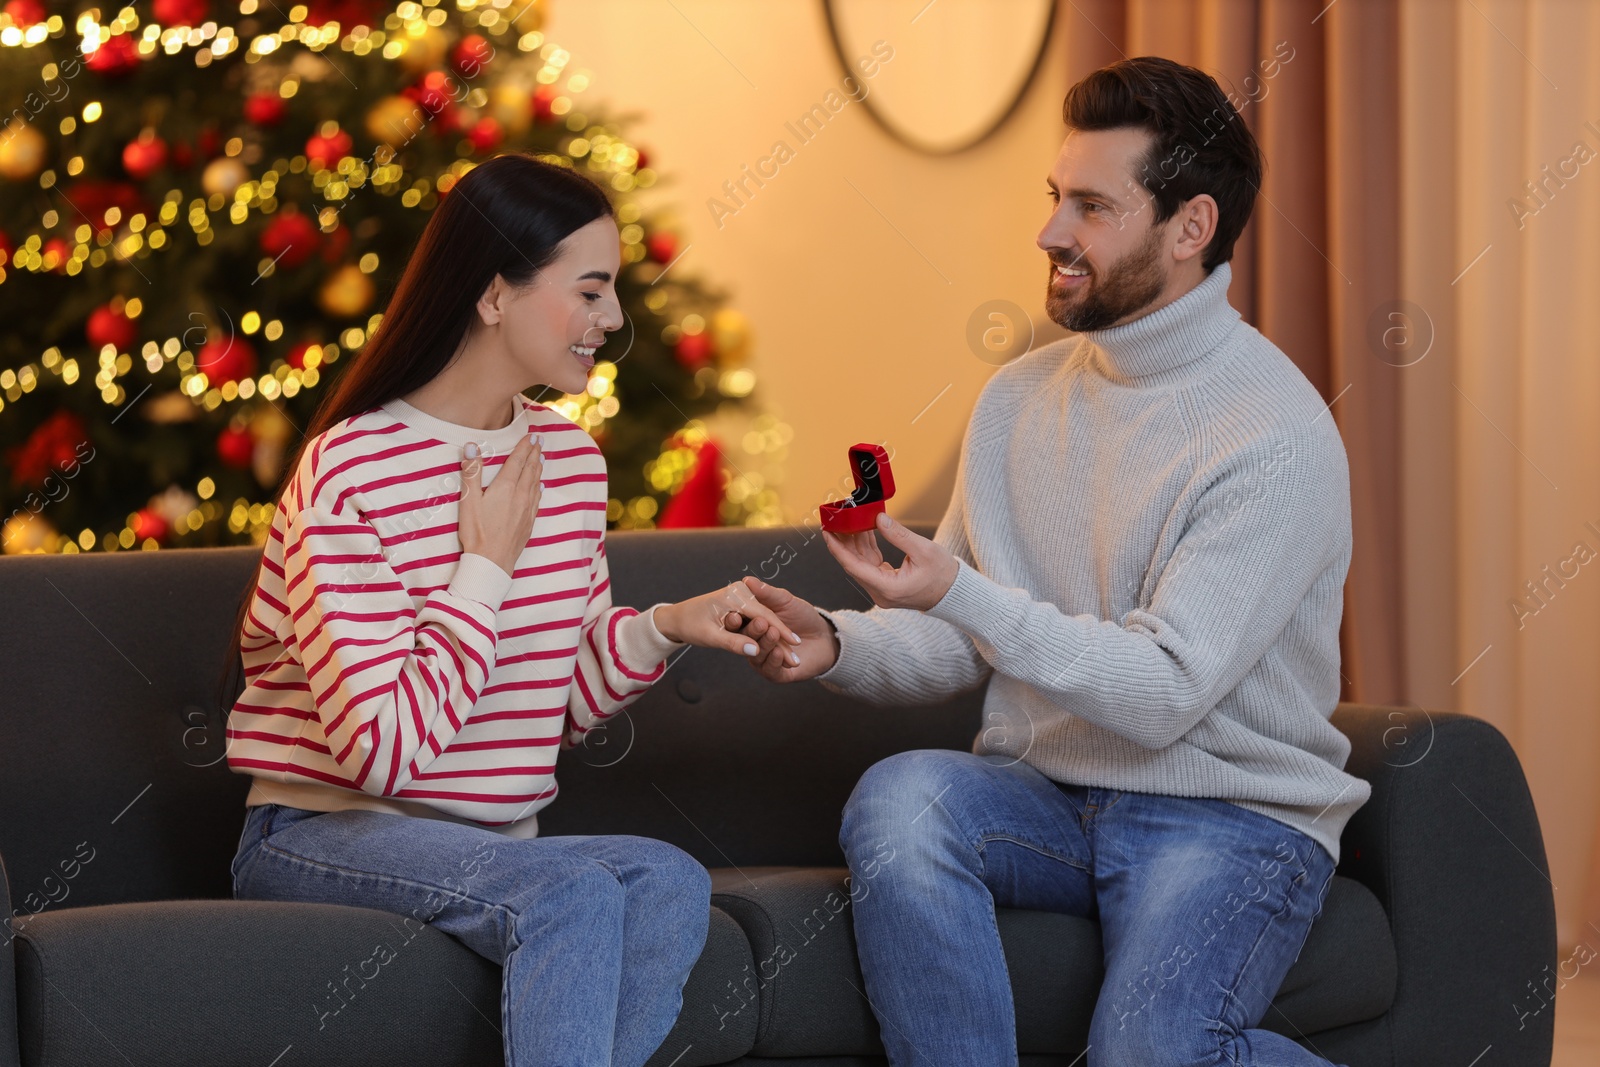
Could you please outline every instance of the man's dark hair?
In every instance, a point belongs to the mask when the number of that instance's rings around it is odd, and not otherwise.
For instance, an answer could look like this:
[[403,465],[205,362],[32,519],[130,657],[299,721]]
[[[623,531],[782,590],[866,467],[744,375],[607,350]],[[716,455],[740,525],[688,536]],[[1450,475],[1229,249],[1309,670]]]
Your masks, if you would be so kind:
[[1219,207],[1216,230],[1201,259],[1208,272],[1232,257],[1233,247],[1250,216],[1262,174],[1262,154],[1252,133],[1220,85],[1204,71],[1156,56],[1138,56],[1093,71],[1069,90],[1062,109],[1067,127],[1088,132],[1136,126],[1152,134],[1148,153],[1135,169],[1156,206],[1152,226],[1170,219],[1184,202],[1202,193],[1211,195]]

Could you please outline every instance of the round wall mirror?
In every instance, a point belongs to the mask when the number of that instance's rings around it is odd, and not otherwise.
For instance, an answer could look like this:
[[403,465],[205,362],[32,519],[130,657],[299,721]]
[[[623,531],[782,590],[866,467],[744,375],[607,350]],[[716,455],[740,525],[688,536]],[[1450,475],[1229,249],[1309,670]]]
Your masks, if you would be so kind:
[[[1016,107],[1042,62],[1054,20],[1055,0],[823,0],[832,42],[845,71],[859,82],[863,105],[884,128],[903,143],[929,154],[950,154],[973,147],[995,132]],[[862,59],[876,56],[878,61],[871,77],[863,76]],[[892,49],[892,57],[883,62],[884,44]]]

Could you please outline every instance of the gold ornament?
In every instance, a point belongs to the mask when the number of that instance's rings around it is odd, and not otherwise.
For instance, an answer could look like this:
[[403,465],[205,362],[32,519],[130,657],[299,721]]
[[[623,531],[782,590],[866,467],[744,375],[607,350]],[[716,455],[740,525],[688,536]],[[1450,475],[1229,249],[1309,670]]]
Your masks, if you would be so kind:
[[452,118],[458,123],[458,128],[464,134],[471,130],[481,117],[482,113],[479,109],[463,105],[458,105]]
[[713,314],[710,325],[713,343],[721,364],[726,367],[742,366],[748,356],[750,345],[750,333],[748,319],[741,313],[731,308],[721,308]]
[[375,295],[375,287],[369,277],[353,264],[347,264],[335,271],[325,280],[318,293],[318,301],[323,310],[332,316],[340,318],[349,318],[360,314],[369,306]]
[[428,121],[427,113],[419,104],[408,98],[398,95],[391,95],[379,100],[368,112],[365,122],[366,132],[374,141],[398,148],[411,140]]
[[58,534],[52,524],[41,515],[15,514],[0,527],[0,540],[5,554],[19,554],[52,550],[58,538]]
[[34,126],[19,120],[11,122],[0,136],[0,177],[10,180],[21,181],[31,179],[42,170],[47,157],[48,145],[46,137]]
[[198,415],[195,400],[180,390],[171,390],[152,397],[140,405],[140,412],[149,421],[160,424],[167,424],[193,421]]
[[544,0],[530,0],[524,5],[519,4],[520,11],[509,20],[519,34],[523,34],[540,30],[544,26],[546,4]]
[[406,49],[398,56],[398,62],[405,71],[414,76],[439,68],[442,64],[449,46],[449,39],[444,30],[430,26],[418,37],[405,37]]
[[250,433],[258,441],[271,441],[282,445],[290,439],[294,427],[274,403],[265,403],[258,406],[250,422]]
[[514,84],[501,84],[490,89],[487,113],[499,123],[508,136],[514,137],[526,132],[532,123],[531,94],[525,87]]
[[250,178],[248,170],[238,159],[230,157],[220,157],[208,163],[202,175],[202,187],[208,195],[220,194],[226,198],[231,198],[239,187]]

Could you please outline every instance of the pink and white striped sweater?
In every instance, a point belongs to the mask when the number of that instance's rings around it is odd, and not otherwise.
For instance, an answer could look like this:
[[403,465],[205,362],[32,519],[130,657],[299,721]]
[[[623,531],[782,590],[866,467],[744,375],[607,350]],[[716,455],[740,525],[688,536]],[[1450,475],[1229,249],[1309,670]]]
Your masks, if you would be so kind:
[[[607,478],[603,456],[588,434],[561,415],[518,394],[513,422],[492,432],[448,423],[397,399],[335,425],[308,445],[271,528],[243,636],[245,687],[229,717],[229,768],[254,777],[246,805],[270,802],[323,811],[359,808],[467,822],[521,839],[537,835],[536,812],[556,798],[556,755],[635,700],[665,671],[665,658],[681,645],[660,635],[649,612],[612,605],[604,539]],[[511,575],[485,556],[462,552],[457,532],[462,447],[474,440],[485,455],[481,484],[490,485],[515,442],[529,432],[541,435],[545,478],[533,531]]]

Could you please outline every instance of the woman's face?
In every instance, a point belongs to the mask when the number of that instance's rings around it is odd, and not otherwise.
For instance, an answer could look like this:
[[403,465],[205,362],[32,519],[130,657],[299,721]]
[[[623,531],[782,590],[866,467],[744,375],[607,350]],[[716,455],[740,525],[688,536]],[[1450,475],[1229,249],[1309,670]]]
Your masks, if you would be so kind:
[[618,227],[610,216],[602,216],[573,232],[562,242],[558,255],[527,286],[510,294],[500,305],[504,315],[505,339],[513,359],[533,381],[570,394],[582,392],[608,333],[620,328],[624,321],[614,284],[621,265]]

